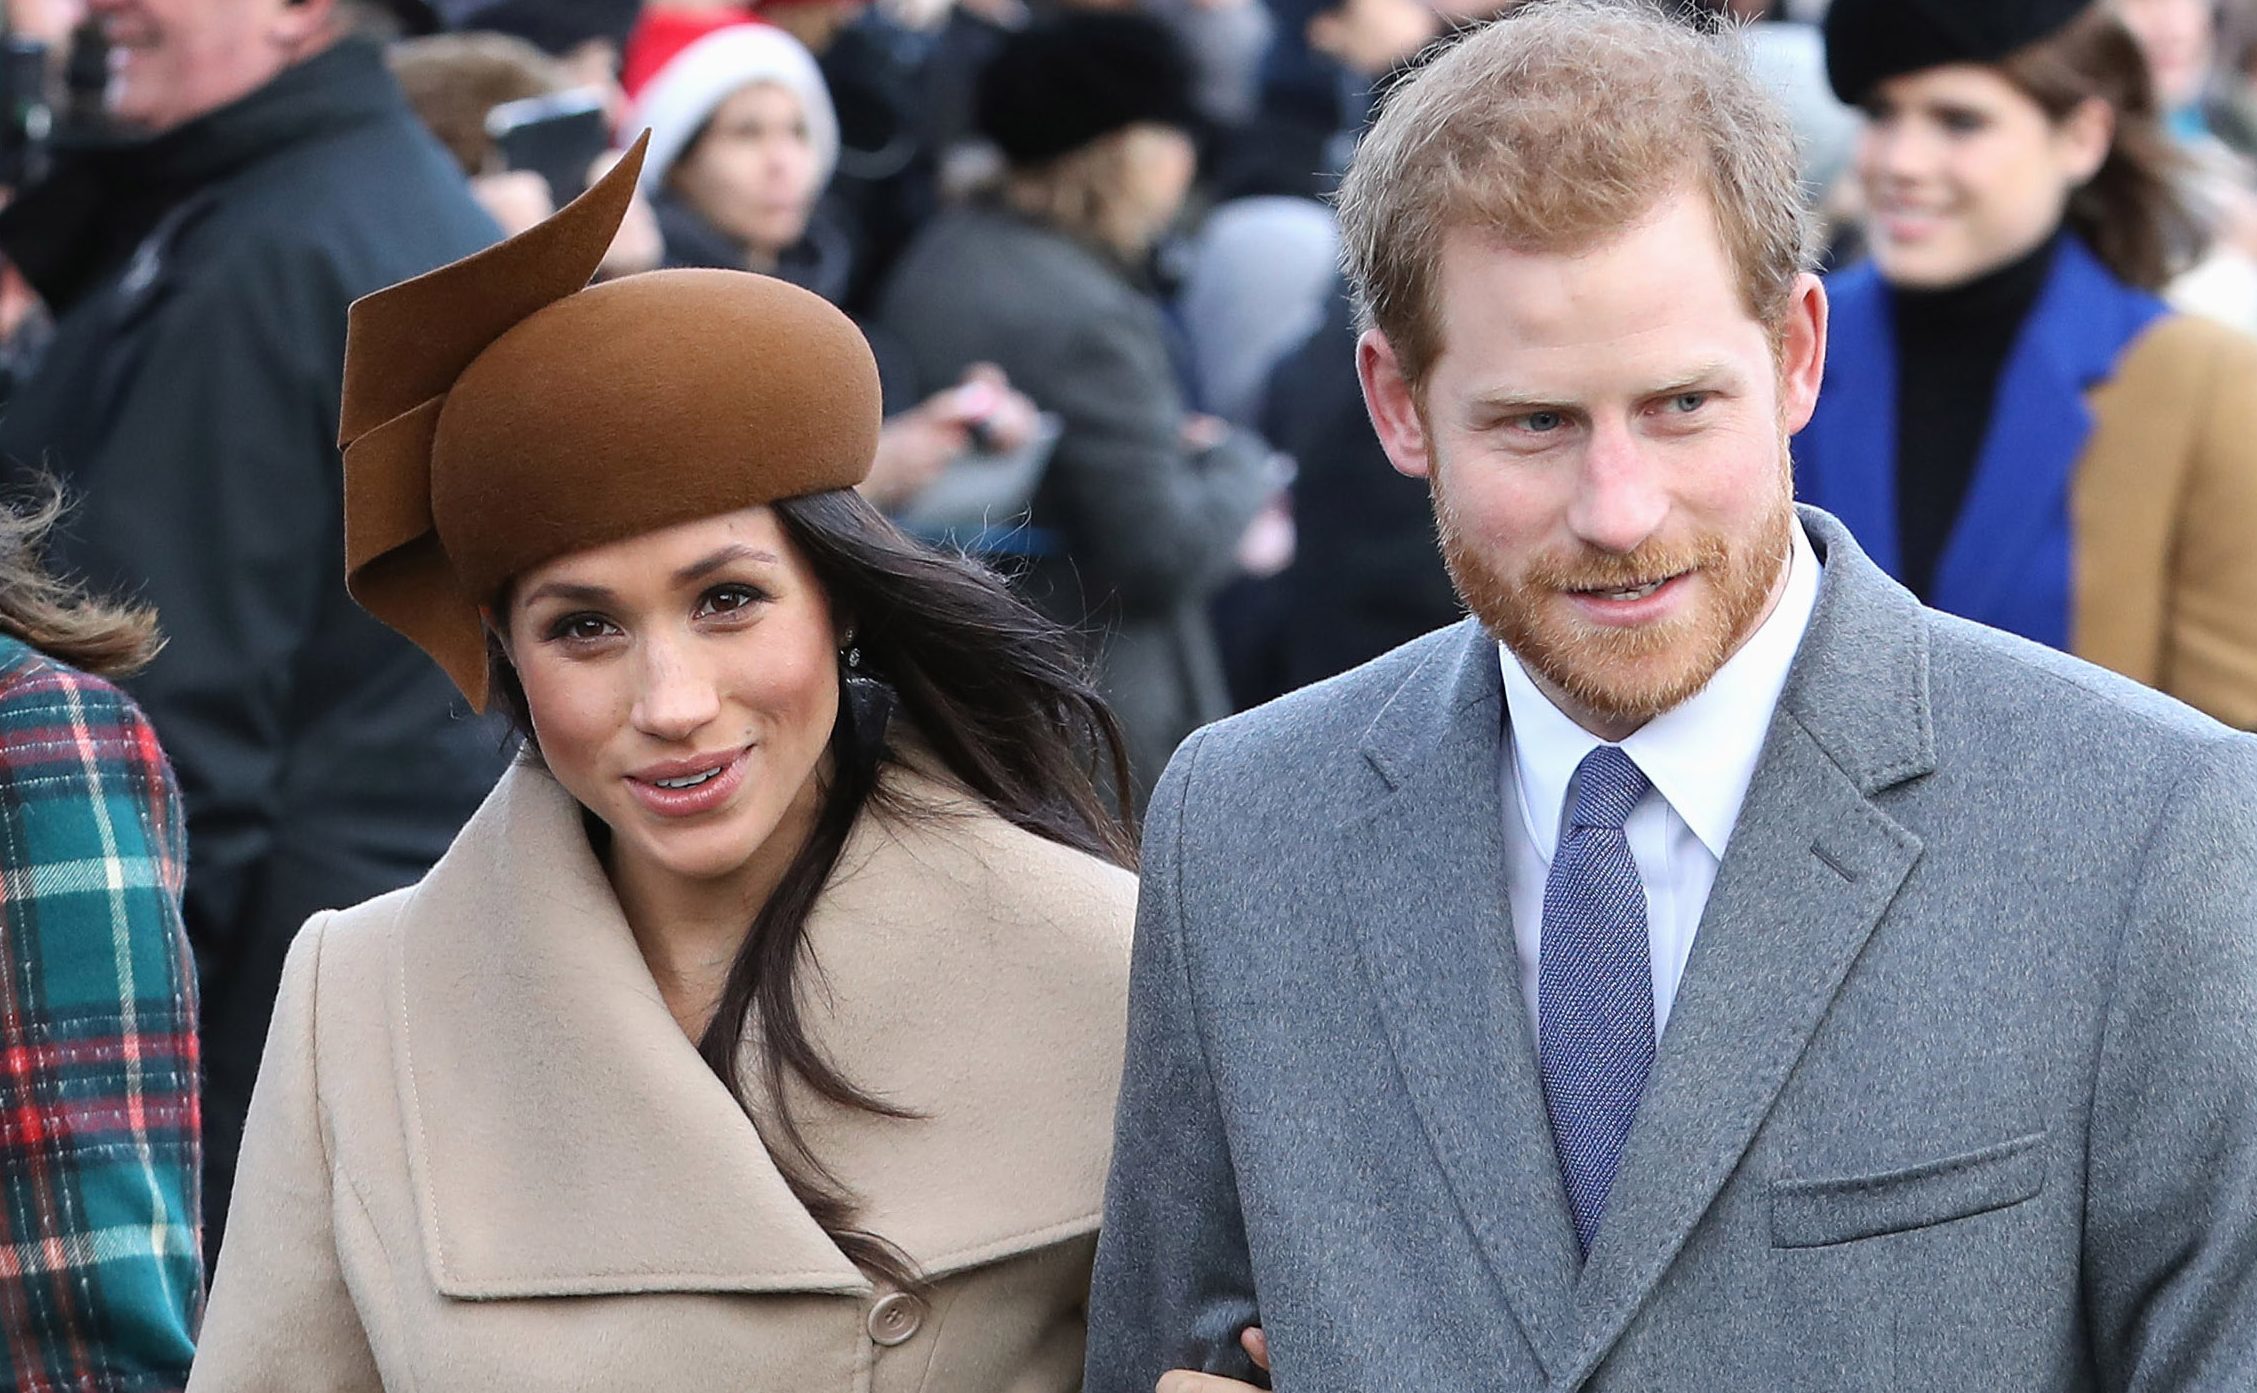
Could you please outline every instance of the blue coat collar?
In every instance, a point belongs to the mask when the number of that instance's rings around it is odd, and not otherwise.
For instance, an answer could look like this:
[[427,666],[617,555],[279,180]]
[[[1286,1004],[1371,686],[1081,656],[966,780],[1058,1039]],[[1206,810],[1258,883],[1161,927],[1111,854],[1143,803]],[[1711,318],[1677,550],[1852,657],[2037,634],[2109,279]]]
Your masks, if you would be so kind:
[[[2069,638],[2073,551],[2069,512],[2070,483],[2093,424],[2084,393],[2111,375],[2126,347],[2167,310],[2156,297],[2121,284],[2075,237],[2064,237],[2037,303],[2002,367],[1991,418],[1964,503],[1939,561],[1931,601],[1939,608],[2065,649]],[[1868,262],[1830,279],[1831,338],[1817,415],[1796,442],[1799,495],[1844,521],[1872,559],[1893,575],[1900,573],[1896,475],[1896,358],[1891,304],[1886,286]]]

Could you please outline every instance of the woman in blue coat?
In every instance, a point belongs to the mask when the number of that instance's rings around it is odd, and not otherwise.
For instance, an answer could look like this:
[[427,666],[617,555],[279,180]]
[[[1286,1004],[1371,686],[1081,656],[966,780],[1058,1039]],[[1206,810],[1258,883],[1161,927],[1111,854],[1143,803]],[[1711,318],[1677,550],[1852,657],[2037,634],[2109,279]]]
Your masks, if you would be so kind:
[[2202,225],[2179,194],[2179,173],[2134,39],[2105,8],[2072,0],[1837,0],[1827,19],[1829,72],[1837,92],[1868,113],[1855,167],[1867,209],[1870,259],[1832,277],[1830,354],[1817,415],[1796,443],[1800,494],[1844,520],[1875,559],[1931,605],[2083,656],[2160,688],[2236,726],[2257,727],[2257,382],[2257,345],[2226,329],[2170,313],[2156,291],[2202,247]]

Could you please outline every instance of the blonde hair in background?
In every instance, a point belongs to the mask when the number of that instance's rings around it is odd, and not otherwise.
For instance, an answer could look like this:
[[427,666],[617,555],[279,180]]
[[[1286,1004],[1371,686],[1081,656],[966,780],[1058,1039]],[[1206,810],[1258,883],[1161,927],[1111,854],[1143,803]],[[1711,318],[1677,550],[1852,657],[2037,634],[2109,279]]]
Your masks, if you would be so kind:
[[1147,253],[1175,210],[1155,210],[1144,196],[1140,177],[1141,143],[1157,138],[1155,131],[1132,125],[1104,136],[1041,166],[1007,171],[1002,177],[1002,198],[1012,209],[1124,260],[1134,261]]
[[63,489],[51,479],[41,478],[32,493],[0,504],[0,632],[68,665],[103,678],[119,680],[141,671],[164,646],[153,611],[146,606],[108,601],[49,571],[41,559],[45,543],[67,512]]
[[1783,325],[1797,277],[1812,265],[1812,225],[1798,181],[1796,147],[1788,121],[1747,68],[1736,27],[1682,22],[1647,0],[1535,0],[1465,36],[1386,96],[1379,117],[1357,150],[1338,196],[1345,262],[1363,327],[1381,331],[1415,389],[1441,350],[1435,283],[1444,237],[1459,228],[1526,254],[1570,254],[1594,247],[1631,228],[1689,186],[1706,193],[1750,313],[1775,332]]

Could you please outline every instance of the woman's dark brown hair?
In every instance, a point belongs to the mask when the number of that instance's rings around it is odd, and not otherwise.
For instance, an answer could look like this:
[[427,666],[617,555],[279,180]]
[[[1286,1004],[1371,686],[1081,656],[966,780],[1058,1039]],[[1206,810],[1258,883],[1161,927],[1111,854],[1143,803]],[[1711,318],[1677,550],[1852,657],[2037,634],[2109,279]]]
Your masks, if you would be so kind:
[[105,601],[48,572],[42,558],[43,546],[67,509],[61,487],[47,481],[32,496],[0,506],[0,631],[65,664],[107,679],[123,679],[143,669],[164,645],[152,609]]
[[[934,551],[906,537],[850,489],[771,504],[787,536],[807,559],[842,626],[851,624],[864,671],[889,689],[900,719],[946,771],[1002,817],[1037,836],[1126,866],[1134,861],[1133,833],[1125,803],[1110,803],[1099,789],[1131,787],[1121,729],[1091,683],[1076,639],[1013,596],[996,574],[965,558]],[[700,1055],[747,1109],[795,1196],[848,1256],[872,1274],[907,1288],[920,1282],[909,1258],[881,1237],[855,1228],[855,1198],[809,1149],[786,1103],[787,1074],[833,1103],[892,1117],[912,1116],[847,1080],[810,1040],[801,1018],[797,981],[806,922],[858,817],[873,801],[887,815],[914,819],[921,811],[887,792],[879,773],[896,755],[871,701],[845,690],[828,747],[830,776],[814,828],[756,918],[728,974],[717,1009],[698,1043]],[[529,743],[533,728],[522,685],[497,644],[490,639],[491,687]],[[758,1030],[766,1110],[755,1110],[739,1076],[740,1051],[750,1030]]]
[[2086,101],[2097,97],[2114,110],[2114,132],[2107,158],[2093,179],[2071,195],[2067,224],[2120,280],[2139,288],[2157,291],[2203,254],[2211,235],[2205,219],[2189,199],[2187,162],[2162,124],[2147,64],[2134,36],[2105,5],[2095,5],[2057,34],[2011,54],[1998,65],[2003,75],[2059,123]]

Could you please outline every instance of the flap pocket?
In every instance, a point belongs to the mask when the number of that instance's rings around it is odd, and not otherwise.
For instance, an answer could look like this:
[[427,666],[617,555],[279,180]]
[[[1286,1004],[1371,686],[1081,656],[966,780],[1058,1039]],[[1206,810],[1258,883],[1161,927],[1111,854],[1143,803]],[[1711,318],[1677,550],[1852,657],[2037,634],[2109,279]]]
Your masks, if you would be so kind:
[[1852,1177],[1776,1181],[1772,1187],[1772,1242],[1774,1247],[1816,1247],[1926,1227],[2010,1206],[2031,1198],[2041,1190],[2045,1177],[2044,1132],[2037,1132],[1965,1154],[1879,1174]]

